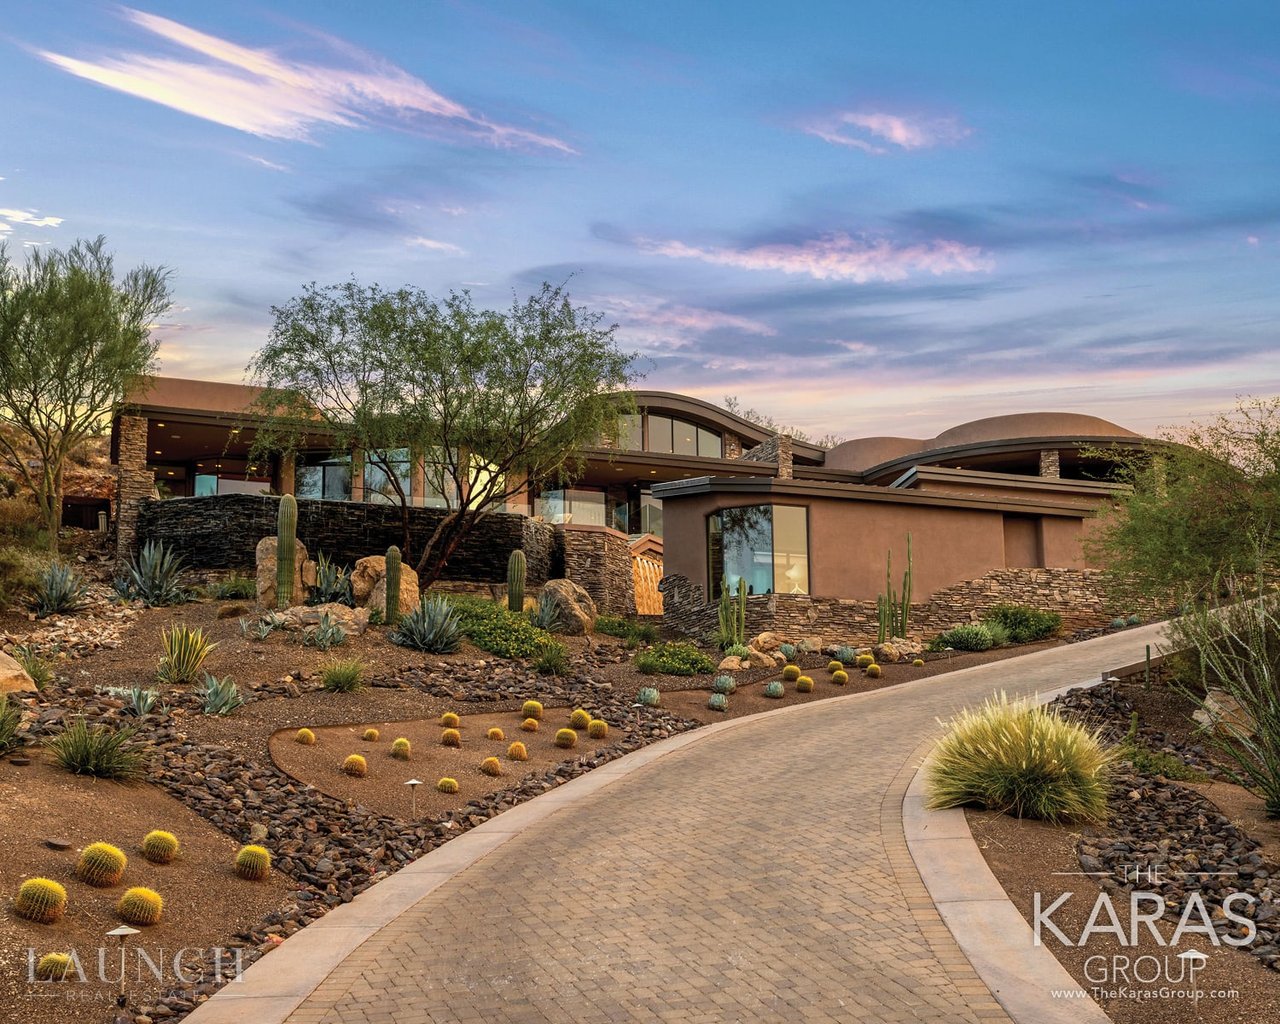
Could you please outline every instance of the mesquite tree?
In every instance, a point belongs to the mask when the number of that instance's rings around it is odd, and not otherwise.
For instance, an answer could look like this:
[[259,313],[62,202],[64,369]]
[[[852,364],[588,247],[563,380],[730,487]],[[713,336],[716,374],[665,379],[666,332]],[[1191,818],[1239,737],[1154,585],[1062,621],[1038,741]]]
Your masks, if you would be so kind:
[[91,241],[79,240],[67,250],[35,249],[19,267],[0,245],[0,451],[34,495],[46,525],[50,550],[57,551],[61,515],[63,472],[68,457],[86,439],[99,433],[139,380],[154,369],[157,344],[151,337],[152,324],[170,306],[169,270],[144,266],[135,267],[118,279],[103,236]]

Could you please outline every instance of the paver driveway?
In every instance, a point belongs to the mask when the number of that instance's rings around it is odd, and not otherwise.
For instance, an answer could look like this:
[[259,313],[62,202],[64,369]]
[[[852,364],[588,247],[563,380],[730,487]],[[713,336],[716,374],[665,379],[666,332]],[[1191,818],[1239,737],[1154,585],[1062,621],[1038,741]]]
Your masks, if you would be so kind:
[[1100,670],[1139,659],[1158,627],[1148,627],[850,698],[838,698],[735,724],[652,761],[520,830],[402,913],[352,952],[287,1019],[298,1024],[416,1024],[420,1022],[825,1021],[949,1021],[1008,1020],[937,917],[905,848],[900,818],[902,795],[939,718],[998,689],[1027,694],[1098,678]]

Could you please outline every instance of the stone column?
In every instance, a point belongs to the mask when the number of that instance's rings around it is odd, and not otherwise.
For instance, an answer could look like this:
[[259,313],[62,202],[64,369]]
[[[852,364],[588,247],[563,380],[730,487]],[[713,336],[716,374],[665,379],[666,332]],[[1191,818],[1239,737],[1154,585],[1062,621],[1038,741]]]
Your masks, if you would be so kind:
[[351,455],[351,500],[355,502],[362,502],[364,498],[364,486],[363,482],[364,472],[364,453],[362,449],[353,449]]
[[722,436],[722,454],[725,459],[737,459],[741,458],[743,452],[741,442],[738,436],[729,432],[725,432]]
[[148,420],[144,417],[123,415],[118,418],[117,435],[116,543],[116,561],[121,564],[133,554],[137,546],[137,527],[141,503],[151,497],[154,489],[154,473],[147,468],[147,449]]
[[409,504],[414,507],[421,507],[425,505],[426,487],[426,462],[425,457],[422,453],[411,449],[410,456],[410,487]]
[[296,493],[296,468],[297,458],[295,454],[287,453],[279,456],[277,470],[277,490],[280,495]]
[[777,479],[793,479],[793,459],[792,438],[788,435],[777,435],[777,462],[778,468]]
[[1041,450],[1039,454],[1039,476],[1047,478],[1060,478],[1060,452],[1054,448],[1049,450]]

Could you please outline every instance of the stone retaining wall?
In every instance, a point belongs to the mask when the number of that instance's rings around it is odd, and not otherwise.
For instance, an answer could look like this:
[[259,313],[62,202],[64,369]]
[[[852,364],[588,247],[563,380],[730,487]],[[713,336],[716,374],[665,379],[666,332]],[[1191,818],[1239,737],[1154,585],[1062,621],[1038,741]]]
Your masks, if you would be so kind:
[[591,596],[601,613],[616,615],[634,615],[636,610],[631,550],[626,535],[606,527],[593,526],[561,527],[560,534],[563,547],[564,576],[582,586]]
[[[909,620],[911,637],[924,641],[955,625],[980,620],[992,606],[1003,603],[1022,604],[1063,615],[1063,633],[1106,623],[1108,616],[1101,575],[1098,571],[1057,568],[1007,568],[994,570],[977,579],[954,584],[935,593],[928,601],[913,603]],[[876,641],[878,630],[876,602],[800,595],[773,594],[748,597],[747,633],[772,630],[793,638],[816,635],[830,642],[846,641],[864,644]],[[663,626],[683,635],[700,637],[715,634],[718,624],[717,604],[703,602],[700,588],[695,588],[686,576],[676,574],[665,577],[658,586],[664,597]]]

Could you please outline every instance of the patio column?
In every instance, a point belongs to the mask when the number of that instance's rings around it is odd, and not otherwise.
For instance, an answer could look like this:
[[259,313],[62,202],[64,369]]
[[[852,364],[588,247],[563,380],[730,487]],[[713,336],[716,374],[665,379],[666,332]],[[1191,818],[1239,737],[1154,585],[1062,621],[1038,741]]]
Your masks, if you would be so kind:
[[351,451],[351,491],[350,500],[361,503],[364,499],[364,453],[362,449],[356,448]]
[[132,555],[137,545],[137,527],[141,503],[152,496],[154,488],[154,474],[147,466],[148,421],[146,417],[121,415],[118,420],[117,433],[116,543],[116,559],[121,564]]
[[426,463],[425,456],[420,452],[411,449],[410,456],[410,505],[414,507],[421,507],[425,505],[426,485],[425,473],[426,469]]
[[277,488],[279,495],[296,494],[296,465],[297,459],[296,455],[286,453],[279,457],[277,468]]

